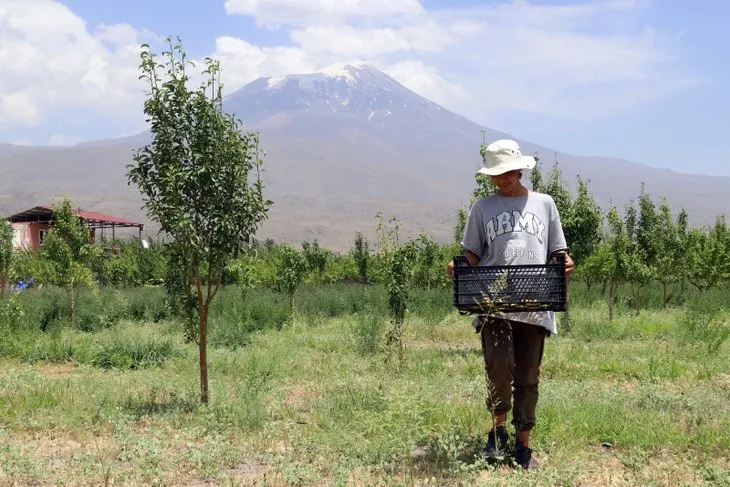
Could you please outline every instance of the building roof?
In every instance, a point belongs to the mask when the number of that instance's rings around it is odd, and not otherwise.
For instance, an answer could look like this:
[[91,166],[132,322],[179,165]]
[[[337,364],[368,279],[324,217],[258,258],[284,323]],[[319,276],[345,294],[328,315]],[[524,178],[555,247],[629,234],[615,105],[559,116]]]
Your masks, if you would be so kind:
[[[96,227],[135,227],[144,228],[143,224],[122,218],[98,212],[77,209],[76,214],[91,226]],[[45,206],[36,206],[36,207],[17,213],[5,218],[9,221],[14,223],[29,222],[52,222],[53,208]]]

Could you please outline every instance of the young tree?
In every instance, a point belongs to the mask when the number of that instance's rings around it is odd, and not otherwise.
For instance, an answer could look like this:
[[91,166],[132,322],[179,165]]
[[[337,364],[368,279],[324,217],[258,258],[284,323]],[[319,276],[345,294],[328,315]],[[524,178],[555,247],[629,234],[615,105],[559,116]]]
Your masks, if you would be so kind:
[[10,272],[13,254],[13,229],[11,224],[5,220],[0,220],[0,297],[3,297],[7,286]]
[[608,294],[609,320],[613,320],[614,312],[614,304],[617,291],[620,285],[627,280],[632,271],[630,259],[629,255],[631,243],[624,222],[614,206],[609,210],[608,217],[609,228],[611,232],[606,245],[598,247],[602,260],[603,264],[602,268],[608,284]]
[[552,197],[558,209],[564,229],[566,240],[570,248],[576,240],[573,234],[573,230],[571,225],[573,205],[573,198],[565,182],[556,157],[556,160],[550,173],[548,181],[543,190]]
[[366,284],[369,282],[369,271],[370,253],[368,240],[361,232],[357,232],[355,240],[354,247],[351,252],[358,268],[360,280],[361,283]]
[[436,283],[443,274],[441,267],[437,267],[436,263],[439,256],[440,249],[439,245],[433,238],[426,234],[422,234],[414,241],[415,263],[413,282],[414,285],[425,286],[428,290]]
[[673,218],[671,208],[667,200],[662,197],[657,218],[655,273],[657,280],[662,284],[663,292],[663,307],[667,308],[669,299],[668,290],[669,284],[678,282],[683,278],[686,267],[685,239],[686,225],[686,212],[680,213],[676,223]]
[[93,261],[100,254],[100,248],[92,244],[90,230],[77,215],[68,199],[64,199],[62,203],[53,210],[53,225],[48,232],[43,247],[42,256],[49,263],[45,268],[48,275],[42,279],[66,289],[70,309],[72,326],[76,324],[76,296],[79,285],[93,286],[95,282],[94,272],[91,266]]
[[536,152],[533,157],[535,158],[536,162],[535,167],[531,170],[530,175],[530,180],[533,191],[538,192],[544,192],[544,184],[542,175],[541,170],[541,165]]
[[642,299],[645,287],[650,283],[653,277],[653,269],[646,264],[647,260],[641,247],[639,237],[640,233],[639,218],[636,207],[631,203],[627,208],[625,217],[626,243],[626,258],[630,272],[625,275],[626,279],[630,283],[634,298],[634,302],[637,315],[640,311],[642,303]]
[[689,259],[689,264],[687,272],[687,279],[702,293],[717,286],[723,280],[730,276],[730,236],[724,216],[718,216],[714,225],[706,231],[696,228],[689,232],[688,239],[687,252]]
[[239,120],[223,111],[223,100],[218,61],[206,57],[203,83],[195,90],[189,89],[186,54],[179,43],[175,45],[168,39],[169,50],[164,52],[165,63],[159,65],[155,54],[144,44],[141,56],[141,77],[149,83],[149,96],[144,105],[144,111],[151,125],[152,143],[137,151],[128,173],[129,182],[139,186],[149,218],[159,223],[161,230],[171,236],[177,265],[181,265],[181,291],[187,295],[192,284],[198,321],[201,403],[208,403],[209,397],[207,366],[207,325],[210,306],[220,286],[222,274],[229,259],[248,243],[266,217],[271,201],[264,199],[261,172],[262,161],[258,135],[254,133],[242,133]]
[[280,259],[276,279],[278,288],[286,292],[289,298],[289,319],[293,320],[294,304],[294,296],[298,288],[306,276],[307,268],[307,262],[303,254],[289,244],[282,244],[280,251]]
[[464,207],[460,207],[457,211],[457,219],[454,228],[454,245],[460,245],[462,241],[464,235],[466,224],[468,220],[468,212]]
[[378,221],[377,228],[380,238],[381,257],[383,262],[383,272],[382,281],[387,291],[388,297],[388,306],[390,311],[392,326],[387,335],[387,344],[396,346],[399,363],[403,363],[405,356],[405,317],[407,309],[407,304],[414,271],[414,262],[416,258],[416,248],[413,242],[401,243],[398,232],[400,228],[400,223],[396,217],[392,217],[387,223],[383,221],[381,211],[377,215]]
[[644,183],[642,183],[639,199],[639,210],[638,225],[636,231],[636,237],[639,250],[640,250],[644,265],[650,274],[655,275],[656,263],[659,253],[660,238],[663,231],[659,224],[660,219],[656,207],[649,194],[646,192]]
[[569,244],[573,258],[577,265],[586,260],[594,251],[596,247],[600,242],[602,237],[602,230],[603,216],[600,208],[589,192],[587,182],[580,176],[578,176],[578,193],[569,216],[568,224],[572,240]]
[[315,273],[316,282],[320,283],[324,281],[324,274],[331,257],[331,252],[327,249],[320,246],[317,240],[315,240],[311,243],[306,241],[302,243],[303,252],[309,272]]
[[[490,176],[482,174],[475,174],[476,186],[473,190],[471,195],[470,208],[477,201],[487,197],[495,193],[497,189],[490,177]],[[479,151],[483,161],[485,160],[487,144],[486,139],[486,131],[482,130],[483,141]]]

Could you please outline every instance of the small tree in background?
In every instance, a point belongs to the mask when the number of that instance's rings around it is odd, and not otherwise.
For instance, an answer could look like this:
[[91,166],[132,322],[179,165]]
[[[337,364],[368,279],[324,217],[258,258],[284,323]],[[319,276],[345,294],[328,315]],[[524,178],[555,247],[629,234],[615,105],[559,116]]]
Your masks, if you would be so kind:
[[721,281],[730,278],[730,236],[724,216],[718,216],[714,225],[704,231],[695,227],[688,233],[686,254],[689,264],[687,268],[687,279],[703,294],[719,285]]
[[326,269],[331,257],[331,251],[319,245],[318,241],[315,240],[311,243],[306,241],[302,243],[303,253],[309,272],[314,274],[315,281],[319,283],[323,282]]
[[570,219],[570,229],[574,241],[569,242],[571,253],[577,265],[585,260],[594,252],[602,237],[602,230],[603,216],[600,208],[589,192],[587,183],[580,175],[578,178],[578,194],[573,204]]
[[[473,190],[471,195],[470,208],[477,201],[485,198],[497,192],[497,188],[492,181],[490,176],[482,174],[475,173],[476,186]],[[480,154],[482,159],[482,163],[484,163],[486,155],[486,149],[488,145],[486,141],[486,131],[482,129],[483,141],[480,147]],[[481,168],[483,166],[478,164],[477,169]]]
[[608,287],[608,296],[609,320],[613,320],[614,314],[614,306],[617,291],[620,285],[627,281],[632,271],[629,253],[630,253],[631,241],[627,233],[626,227],[623,220],[614,206],[608,211],[608,219],[609,227],[611,232],[606,245],[599,247],[602,274],[605,276]]
[[393,326],[387,335],[387,341],[390,346],[395,346],[399,363],[403,363],[405,356],[405,318],[416,253],[415,248],[412,242],[401,245],[399,235],[400,224],[395,217],[391,218],[387,224],[383,221],[380,211],[377,216],[379,220],[377,227],[380,237],[380,246],[384,263],[383,276],[384,284],[388,294],[388,305],[390,312]]
[[154,53],[144,44],[141,56],[141,78],[148,82],[150,91],[143,108],[151,125],[152,143],[139,150],[134,157],[135,163],[129,166],[128,179],[140,189],[148,216],[160,224],[161,231],[171,235],[177,283],[176,289],[185,303],[194,295],[198,321],[201,403],[208,403],[209,397],[207,366],[207,326],[210,306],[219,289],[223,272],[229,260],[248,243],[266,217],[271,202],[263,198],[263,184],[260,176],[262,162],[257,133],[241,133],[240,121],[223,111],[223,96],[218,62],[207,57],[203,72],[204,82],[195,90],[189,90],[186,55],[180,44],[173,45],[168,38],[169,50],[164,52],[165,64],[159,64]]
[[101,248],[92,244],[90,230],[77,215],[68,199],[64,199],[62,203],[53,209],[53,225],[50,229],[44,242],[42,256],[49,263],[45,268],[47,275],[41,279],[66,289],[69,305],[72,325],[76,325],[76,305],[77,291],[80,286],[93,286],[95,282],[95,276],[92,267],[93,260],[98,257]]
[[289,244],[282,244],[280,251],[280,258],[279,267],[275,279],[276,279],[277,287],[285,292],[289,298],[289,316],[290,322],[293,318],[294,306],[294,295],[307,274],[307,262],[303,254]]
[[671,208],[667,200],[663,198],[660,204],[657,220],[656,243],[657,247],[656,252],[655,267],[657,280],[662,284],[663,292],[663,308],[667,308],[669,299],[668,284],[679,282],[683,277],[686,271],[686,251],[685,247],[687,216],[686,212],[682,211],[675,222],[673,218]]
[[456,222],[454,228],[454,238],[453,243],[456,245],[460,245],[464,237],[465,229],[468,219],[468,212],[464,207],[460,207],[457,211],[457,217]]
[[355,240],[354,247],[352,250],[352,255],[357,264],[361,283],[365,284],[369,282],[369,269],[370,255],[369,244],[367,240],[361,232],[357,232]]
[[530,175],[530,180],[533,191],[538,192],[544,192],[544,184],[541,171],[541,166],[538,155],[534,153],[534,157],[536,161],[535,167],[531,170]]
[[11,268],[13,253],[13,230],[12,226],[8,221],[0,220],[0,297],[4,296],[8,282]]

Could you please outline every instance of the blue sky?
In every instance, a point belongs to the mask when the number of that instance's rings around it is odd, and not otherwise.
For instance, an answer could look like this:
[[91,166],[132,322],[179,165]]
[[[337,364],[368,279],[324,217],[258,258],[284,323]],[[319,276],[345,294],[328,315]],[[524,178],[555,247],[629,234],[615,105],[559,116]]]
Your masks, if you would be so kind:
[[130,135],[145,129],[141,110],[143,85],[137,80],[138,46],[142,41],[157,44],[166,34],[180,35],[191,58],[213,55],[222,61],[224,81],[230,91],[259,76],[315,71],[333,63],[361,60],[371,63],[415,91],[479,123],[529,141],[574,154],[613,156],[684,172],[730,176],[730,79],[730,67],[723,47],[730,44],[724,21],[730,14],[730,3],[706,0],[667,2],[644,0],[552,1],[419,0],[197,0],[116,1],[104,0],[3,0],[0,4],[0,47],[0,61],[5,69],[0,81],[0,142],[45,145],[67,145],[82,141]]

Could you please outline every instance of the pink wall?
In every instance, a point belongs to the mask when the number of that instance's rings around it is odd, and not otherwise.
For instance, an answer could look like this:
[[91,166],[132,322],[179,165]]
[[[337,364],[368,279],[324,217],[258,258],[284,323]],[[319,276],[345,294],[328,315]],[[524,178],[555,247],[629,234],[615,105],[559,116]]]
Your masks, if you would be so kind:
[[40,247],[40,231],[43,230],[47,231],[50,226],[46,223],[12,223],[14,234],[13,246],[17,249],[26,248],[30,248],[34,249]]

